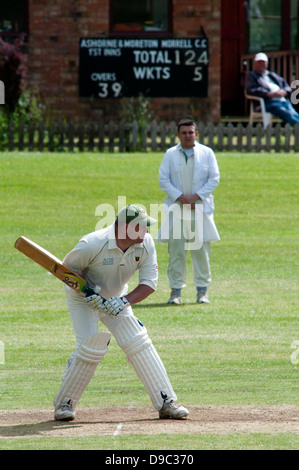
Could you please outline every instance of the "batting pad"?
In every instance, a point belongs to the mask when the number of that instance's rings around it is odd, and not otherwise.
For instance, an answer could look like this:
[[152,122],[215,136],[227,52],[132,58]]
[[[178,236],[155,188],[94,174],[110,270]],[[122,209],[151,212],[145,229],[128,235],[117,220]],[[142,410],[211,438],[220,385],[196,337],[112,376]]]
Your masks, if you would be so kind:
[[127,360],[134,368],[137,375],[144,385],[149,395],[154,406],[158,410],[162,408],[164,399],[166,396],[175,400],[177,398],[169,380],[164,366],[151,340],[148,335],[145,327],[133,316],[122,317],[122,321],[118,325],[114,332],[115,339],[126,354]]
[[85,390],[94,374],[96,367],[102,360],[107,351],[108,346],[111,338],[111,333],[107,332],[100,332],[86,338],[84,342],[80,346],[76,352],[75,358],[72,363],[64,380],[59,391],[53,401],[55,407],[61,403],[67,403],[70,399],[74,408]]

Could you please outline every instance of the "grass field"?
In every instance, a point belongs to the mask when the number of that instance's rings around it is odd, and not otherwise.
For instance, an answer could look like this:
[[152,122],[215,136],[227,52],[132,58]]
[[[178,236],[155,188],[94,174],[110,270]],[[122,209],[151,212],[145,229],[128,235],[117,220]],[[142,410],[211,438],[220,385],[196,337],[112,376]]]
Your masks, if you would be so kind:
[[[172,424],[162,427],[154,410],[149,420],[142,420],[142,409],[151,410],[150,400],[121,351],[112,340],[107,356],[97,371],[78,406],[78,413],[82,410],[82,419],[57,428],[53,423],[52,400],[57,391],[66,361],[74,347],[74,337],[65,302],[63,284],[14,249],[14,242],[21,235],[27,236],[61,258],[75,245],[81,236],[94,230],[99,218],[94,214],[100,204],[111,204],[117,211],[118,197],[126,198],[127,203],[135,202],[144,204],[149,212],[150,204],[163,204],[164,195],[158,186],[158,170],[163,154],[0,154],[1,183],[1,288],[0,340],[4,343],[5,358],[0,365],[0,449],[166,449],[299,449],[299,403],[298,382],[299,364],[298,297],[298,185],[299,155],[276,155],[217,154],[222,180],[215,193],[215,220],[222,240],[212,245],[211,260],[213,280],[209,291],[210,305],[196,305],[189,256],[188,285],[183,293],[184,305],[174,307],[165,305],[169,294],[167,275],[167,244],[156,243],[159,266],[159,287],[153,295],[134,308],[135,314],[145,325],[163,360],[179,400],[191,410],[190,418],[172,431]],[[118,423],[105,418],[105,409],[138,410],[144,428],[138,433],[134,427],[138,421],[127,419],[122,431],[116,435],[113,431]],[[84,436],[79,430],[85,426],[84,413],[97,409],[96,431]],[[32,422],[25,419],[26,413],[38,415]],[[132,432],[126,431],[128,422],[132,427]]]

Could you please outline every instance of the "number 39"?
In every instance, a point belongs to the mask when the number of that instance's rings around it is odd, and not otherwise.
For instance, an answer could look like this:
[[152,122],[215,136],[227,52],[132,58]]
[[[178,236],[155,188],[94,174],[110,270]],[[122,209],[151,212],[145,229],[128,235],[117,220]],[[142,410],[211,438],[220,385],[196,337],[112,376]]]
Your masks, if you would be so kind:
[[[101,98],[105,98],[108,96],[109,92],[109,83],[104,82],[99,82],[98,85],[100,88],[98,95]],[[120,95],[122,88],[121,84],[118,82],[114,82],[111,87],[113,94],[114,97],[118,97]]]

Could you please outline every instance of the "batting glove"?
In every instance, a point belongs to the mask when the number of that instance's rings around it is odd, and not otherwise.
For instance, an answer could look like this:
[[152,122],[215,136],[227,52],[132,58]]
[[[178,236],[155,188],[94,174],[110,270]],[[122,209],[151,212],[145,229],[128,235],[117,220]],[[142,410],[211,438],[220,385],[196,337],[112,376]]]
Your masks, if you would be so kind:
[[125,308],[129,306],[130,306],[130,302],[128,300],[125,296],[122,297],[114,296],[105,301],[103,305],[106,313],[112,315],[112,316],[116,316]]
[[103,303],[105,299],[99,295],[97,294],[93,294],[95,295],[86,296],[84,299],[84,300],[89,307],[95,310],[99,310],[102,311],[103,309]]

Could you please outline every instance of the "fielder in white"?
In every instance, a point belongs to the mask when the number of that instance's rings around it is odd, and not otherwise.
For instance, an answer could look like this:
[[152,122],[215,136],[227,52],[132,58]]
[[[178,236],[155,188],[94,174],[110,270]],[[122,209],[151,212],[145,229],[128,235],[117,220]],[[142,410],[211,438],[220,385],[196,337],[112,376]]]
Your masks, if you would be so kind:
[[[91,379],[97,366],[104,359],[112,334],[126,355],[127,361],[132,364],[137,375],[143,383],[160,418],[184,419],[190,412],[184,407],[176,402],[177,397],[170,382],[163,364],[144,326],[134,315],[131,305],[140,302],[156,290],[158,277],[156,251],[152,237],[148,232],[147,227],[156,221],[148,216],[143,209],[135,205],[128,205],[120,211],[115,221],[111,226],[84,236],[77,245],[64,259],[64,263],[84,278],[87,282],[98,294],[87,297],[65,286],[67,303],[77,342],[76,349],[71,355],[62,378],[62,384],[54,400],[56,420],[72,420],[75,416],[75,407]],[[137,270],[139,270],[139,282],[136,288],[128,293],[127,283]],[[98,321],[101,321],[109,331],[98,332]]]
[[[181,142],[166,151],[159,169],[159,186],[167,195],[165,202],[169,214],[176,212],[173,221],[173,225],[169,224],[169,230],[165,237],[160,228],[158,241],[168,241],[169,259],[168,274],[171,293],[168,303],[175,304],[182,303],[181,291],[186,285],[186,260],[190,231],[188,226],[193,224],[198,233],[198,243],[189,244],[192,262],[194,283],[197,290],[197,303],[209,303],[207,290],[211,282],[210,253],[210,242],[220,239],[213,217],[214,207],[213,192],[219,184],[220,176],[219,170],[215,155],[212,149],[197,142],[198,131],[195,124],[192,120],[186,119],[179,122],[177,135]],[[175,236],[175,229],[178,225],[179,236]]]

